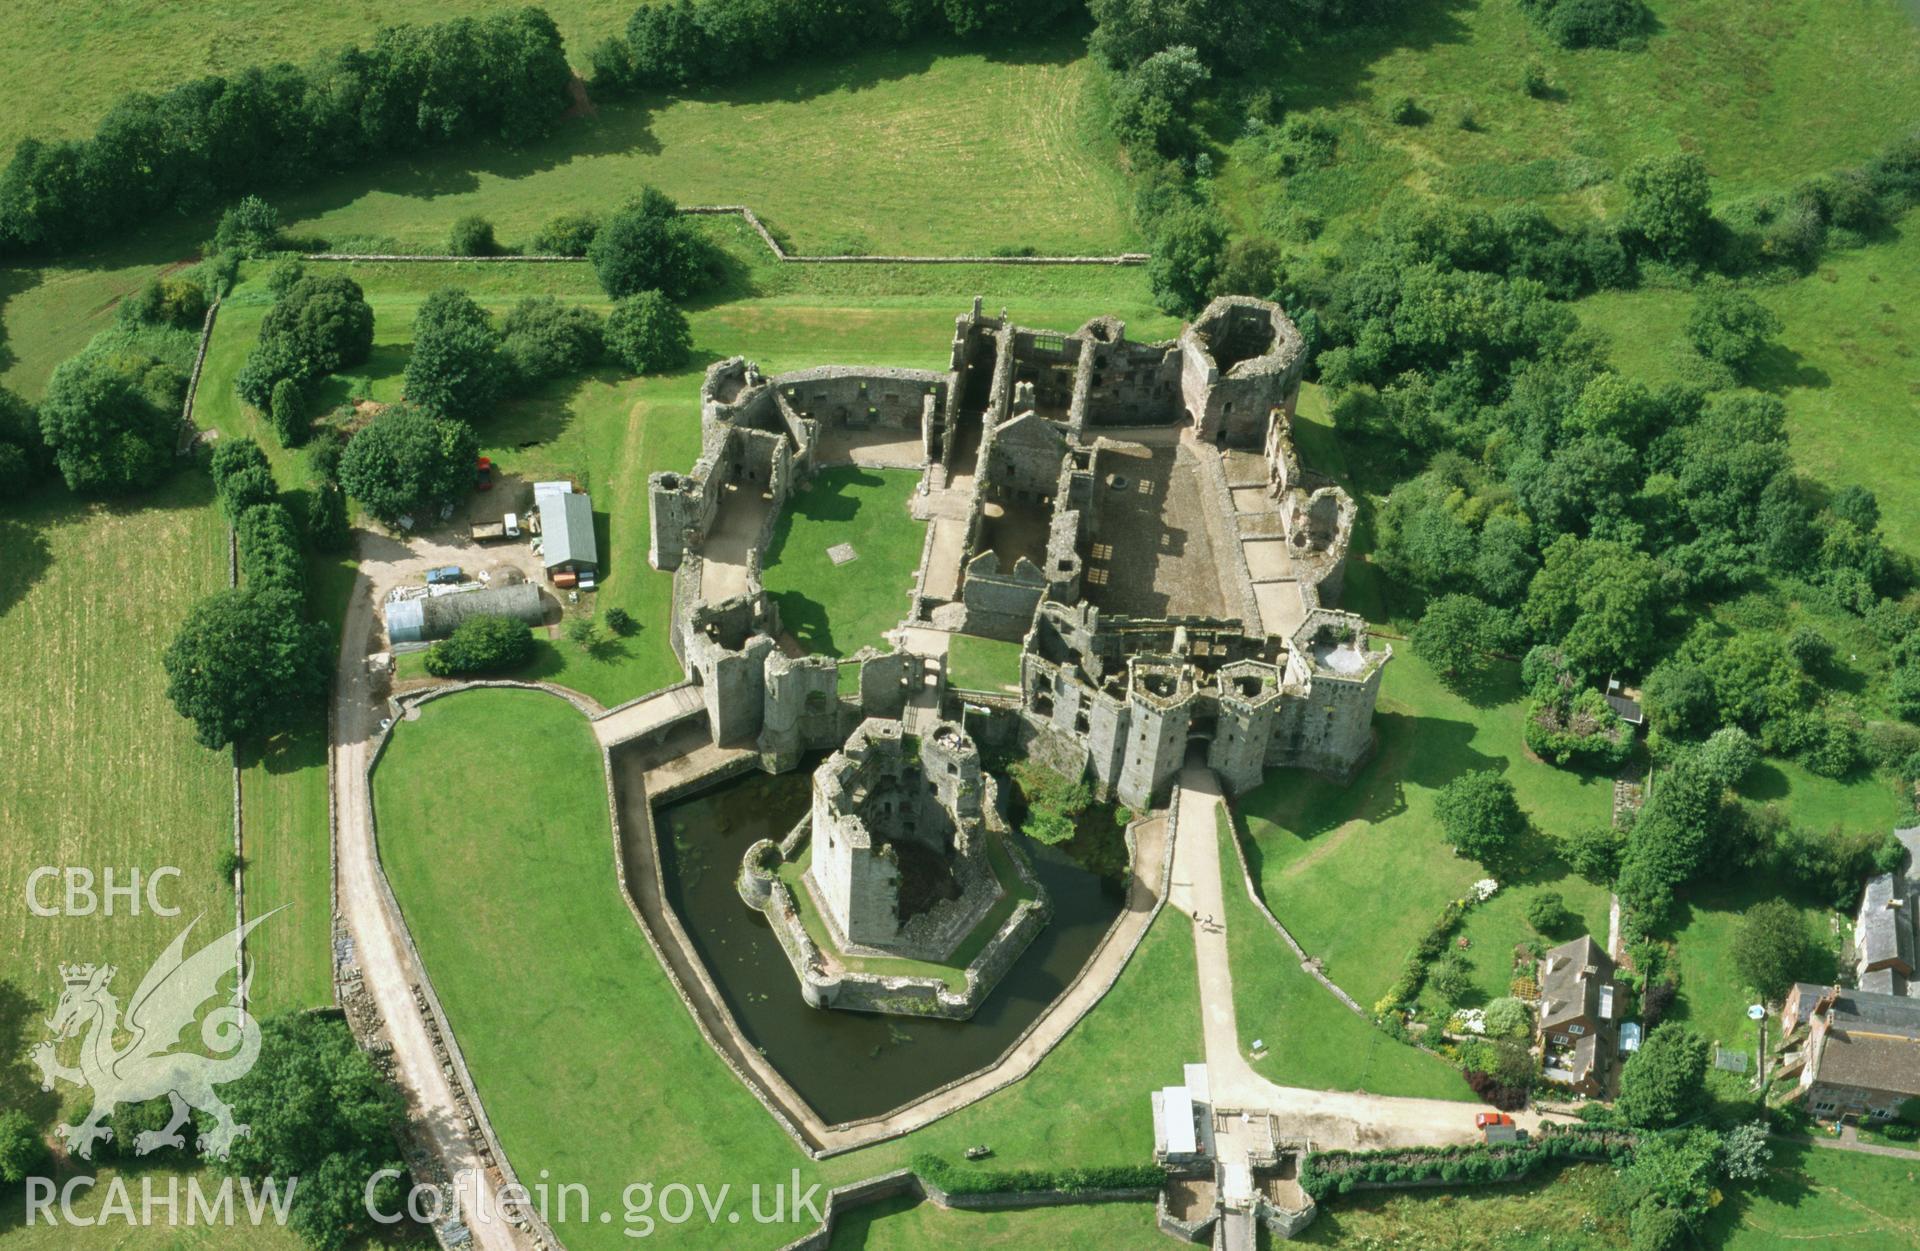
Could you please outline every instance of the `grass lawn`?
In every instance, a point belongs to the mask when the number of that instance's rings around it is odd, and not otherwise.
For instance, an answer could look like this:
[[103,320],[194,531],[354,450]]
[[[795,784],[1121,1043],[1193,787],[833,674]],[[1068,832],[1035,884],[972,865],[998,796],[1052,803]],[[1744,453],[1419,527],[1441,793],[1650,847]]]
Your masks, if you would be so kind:
[[[917,472],[844,466],[823,469],[805,488],[790,496],[765,555],[764,585],[777,604],[783,631],[794,636],[810,653],[842,657],[869,646],[887,650],[883,635],[906,618],[925,535],[925,524],[911,519],[908,506],[920,480]],[[827,549],[839,543],[853,543],[858,559],[841,566],[832,563]]]
[[[0,651],[10,659],[0,667],[0,775],[0,843],[13,904],[0,912],[0,973],[35,1005],[49,1009],[59,994],[59,961],[119,964],[123,996],[186,923],[201,915],[195,940],[213,942],[232,926],[232,894],[214,868],[222,850],[232,845],[231,777],[228,753],[202,748],[166,698],[160,655],[192,601],[226,585],[225,530],[210,502],[211,486],[204,474],[180,471],[134,502],[82,504],[58,489],[45,490],[0,517]],[[161,903],[181,909],[180,916],[128,915],[122,900],[113,915],[36,917],[20,898],[28,875],[36,866],[88,867],[94,874],[179,868],[181,876],[160,886]],[[22,1048],[45,1035],[36,1015],[26,1016]],[[58,903],[57,883],[43,884],[42,900]]]
[[1813,1243],[1839,1251],[1879,1251],[1888,1247],[1920,1248],[1920,1166],[1913,1162],[1821,1148],[1776,1140],[1770,1180],[1745,1190],[1710,1214],[1705,1233],[1706,1242],[1733,1251],[1786,1251]]
[[1017,643],[968,635],[953,635],[950,641],[948,655],[948,678],[950,685],[965,689],[1002,693],[1019,690],[1022,646]]
[[1450,1251],[1516,1251],[1551,1248],[1555,1251],[1609,1251],[1626,1245],[1625,1222],[1599,1218],[1600,1205],[1613,1183],[1613,1171],[1606,1166],[1575,1165],[1518,1184],[1469,1188],[1366,1192],[1344,1196],[1322,1206],[1313,1224],[1295,1241],[1298,1245],[1349,1248],[1446,1248]]
[[[1643,51],[1562,50],[1504,0],[1417,6],[1383,28],[1314,44],[1266,62],[1271,84],[1290,112],[1322,109],[1340,133],[1340,163],[1282,180],[1269,176],[1253,142],[1236,144],[1221,179],[1232,213],[1250,228],[1291,204],[1323,217],[1329,247],[1396,194],[1453,198],[1491,208],[1524,198],[1571,218],[1616,211],[1625,203],[1620,175],[1639,158],[1680,149],[1701,154],[1722,197],[1773,189],[1869,156],[1907,131],[1920,108],[1920,29],[1896,0],[1649,0],[1657,24]],[[1430,119],[1417,127],[1391,124],[1389,102],[1410,95]],[[1541,63],[1554,90],[1547,99],[1530,99],[1520,86],[1528,62]],[[1459,124],[1465,109],[1472,110],[1473,128]],[[1237,117],[1219,128],[1234,134]]]
[[[1754,288],[1752,294],[1785,322],[1778,348],[1763,358],[1753,382],[1785,401],[1794,456],[1809,473],[1837,486],[1855,482],[1873,489],[1881,505],[1883,530],[1892,544],[1910,554],[1920,554],[1920,492],[1913,491],[1910,467],[1920,455],[1920,335],[1914,331],[1914,315],[1920,311],[1920,226],[1910,217],[1886,242],[1826,256],[1816,274],[1775,286]],[[1610,332],[1616,365],[1652,382],[1673,375],[1693,297],[1682,293],[1653,289],[1595,295],[1576,306],[1584,322]]]
[[[1385,674],[1375,725],[1379,738],[1376,755],[1348,787],[1296,771],[1274,771],[1261,787],[1235,801],[1251,836],[1249,851],[1265,901],[1311,954],[1324,958],[1329,976],[1368,1006],[1391,984],[1406,953],[1447,903],[1488,872],[1474,861],[1459,857],[1443,842],[1434,814],[1434,798],[1447,781],[1468,770],[1495,769],[1511,781],[1538,834],[1556,837],[1609,818],[1611,779],[1542,764],[1524,754],[1518,666],[1501,663],[1471,700],[1445,687],[1426,664],[1401,643]],[[1528,868],[1502,886],[1520,901],[1540,889],[1560,890],[1605,939],[1605,912],[1586,901],[1585,886],[1554,858],[1545,840],[1536,838],[1528,849]],[[1500,982],[1514,941],[1502,906],[1485,917],[1484,956],[1475,963],[1490,985]]]
[[[1593,884],[1555,862],[1552,870],[1560,876],[1505,889],[1470,910],[1455,936],[1465,936],[1471,945],[1463,954],[1471,962],[1473,985],[1477,994],[1461,1006],[1474,1007],[1509,994],[1517,945],[1535,940],[1550,946],[1590,932],[1604,947],[1608,934],[1610,890]],[[1574,918],[1564,930],[1543,937],[1526,920],[1526,908],[1534,896],[1544,891],[1558,892]],[[1422,1007],[1431,1019],[1445,1020],[1446,1011],[1429,986],[1422,993]]]
[[1364,1090],[1376,1094],[1472,1099],[1472,1092],[1458,1072],[1445,1062],[1391,1038],[1355,1014],[1306,973],[1247,896],[1233,851],[1230,819],[1222,809],[1217,816],[1236,1015],[1243,1051],[1250,1053],[1253,1040],[1262,1040],[1268,1049],[1266,1057],[1252,1061],[1256,1070],[1278,1084],[1333,1090]]
[[[1799,908],[1812,945],[1809,960],[1797,979],[1831,984],[1837,975],[1837,953],[1842,938],[1834,924],[1841,919],[1831,909],[1774,878],[1749,874],[1734,882],[1705,882],[1680,892],[1681,905],[1673,934],[1680,976],[1678,1002],[1672,1016],[1709,1039],[1751,1053],[1757,1042],[1754,1026],[1745,1016],[1747,1007],[1759,1000],[1758,993],[1749,987],[1734,962],[1733,947],[1745,911],[1763,900],[1781,898]],[[1769,1030],[1778,1031],[1777,1019]]]
[[[993,1144],[996,1168],[1139,1161],[1152,1150],[1148,1093],[1201,1048],[1190,935],[1184,924],[1157,924],[1114,990],[1040,1067],[1016,1087],[900,1141],[817,1164],[808,1161],[701,1039],[624,904],[615,885],[598,749],[586,724],[568,704],[540,693],[485,691],[437,700],[398,730],[375,775],[382,859],[506,1148],[522,1172],[579,1180],[597,1193],[616,1194],[632,1179],[768,1185],[797,1168],[804,1179],[834,1183],[892,1168],[923,1148],[957,1160],[972,1142]],[[485,806],[437,803],[441,778],[484,755],[494,789]],[[689,1224],[677,1231],[687,1246],[778,1246],[799,1230],[754,1226],[750,1245],[736,1231]],[[576,1251],[623,1246],[618,1226],[574,1225],[560,1231]]]
[[938,1247],[961,1248],[1026,1248],[1041,1246],[1079,1251],[1138,1248],[1142,1251],[1163,1251],[1167,1237],[1156,1228],[1153,1206],[1140,1203],[1110,1203],[992,1212],[945,1209],[905,1195],[849,1212],[837,1221],[829,1251],[904,1251]]
[[[653,98],[602,106],[595,116],[569,119],[549,142],[525,151],[470,145],[365,168],[300,191],[271,194],[291,229],[341,242],[390,240],[420,251],[441,247],[455,218],[477,211],[493,220],[504,242],[518,243],[562,209],[611,209],[649,181],[684,203],[750,203],[796,250],[982,254],[1004,246],[1106,254],[1138,249],[1125,181],[1084,101],[1090,66],[1070,39],[1009,55],[930,44],[762,73],[749,83],[675,100]],[[108,11],[98,4],[61,0],[36,9],[0,52],[0,83],[22,85],[0,93],[0,155],[21,135],[87,134],[112,100],[133,81],[148,91],[177,80],[370,36],[384,22],[450,16],[446,8],[409,0],[380,10],[288,14],[292,0],[243,0],[217,13],[148,4]],[[161,269],[193,256],[218,219],[211,210],[195,220],[158,222],[143,233],[48,265],[0,270],[0,383],[36,396],[56,363],[84,345],[119,300]],[[633,0],[561,0],[551,7],[578,64],[596,39],[625,24]],[[67,66],[59,94],[25,89],[51,63]],[[964,290],[1003,299],[1009,284],[987,280]],[[886,290],[892,275],[868,273],[850,281]],[[1091,293],[1101,277],[1081,273],[1077,288]],[[181,47],[209,47],[204,60],[180,56]],[[911,281],[890,287],[903,296],[924,288]],[[951,322],[935,345],[944,354]]]

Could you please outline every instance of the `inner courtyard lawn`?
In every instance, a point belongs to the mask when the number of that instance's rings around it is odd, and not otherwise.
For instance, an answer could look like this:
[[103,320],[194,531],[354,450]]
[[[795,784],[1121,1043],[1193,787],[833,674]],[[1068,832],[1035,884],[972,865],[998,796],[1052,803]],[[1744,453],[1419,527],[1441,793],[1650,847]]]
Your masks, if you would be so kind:
[[1018,690],[1021,678],[1020,662],[1023,651],[1021,644],[969,635],[953,635],[950,641],[948,655],[948,682],[954,687],[1000,694]]
[[1457,1071],[1444,1061],[1393,1039],[1345,1006],[1300,967],[1297,959],[1248,897],[1234,850],[1231,822],[1223,810],[1218,816],[1226,926],[1234,989],[1234,1004],[1242,1051],[1252,1056],[1254,1041],[1265,1043],[1266,1055],[1251,1059],[1254,1069],[1278,1084],[1332,1090],[1362,1090],[1376,1094],[1471,1100],[1475,1096]]
[[[920,478],[919,472],[842,466],[823,469],[810,484],[790,496],[765,553],[764,585],[778,606],[782,631],[794,637],[809,653],[845,657],[867,646],[888,650],[883,636],[908,616],[926,528],[908,512]],[[857,553],[853,562],[835,565],[828,549],[849,542]]]
[[[705,1044],[642,936],[616,885],[599,751],[587,724],[569,704],[538,692],[495,691],[461,693],[426,705],[419,720],[400,724],[374,775],[381,858],[504,1145],[520,1172],[582,1181],[596,1194],[616,1194],[632,1180],[732,1182],[736,1192],[790,1175],[833,1183],[886,1170],[924,1149],[957,1161],[973,1142],[993,1144],[992,1168],[1140,1162],[1152,1151],[1148,1090],[1177,1076],[1178,1055],[1198,1056],[1201,1043],[1190,931],[1182,917],[1155,925],[1113,991],[1027,1079],[904,1139],[813,1165]],[[696,1223],[675,1230],[689,1246],[778,1246],[802,1232],[790,1226],[708,1227]],[[490,762],[484,802],[448,797],[444,781],[481,756]],[[560,1232],[579,1251],[626,1245],[617,1227],[575,1224]]]

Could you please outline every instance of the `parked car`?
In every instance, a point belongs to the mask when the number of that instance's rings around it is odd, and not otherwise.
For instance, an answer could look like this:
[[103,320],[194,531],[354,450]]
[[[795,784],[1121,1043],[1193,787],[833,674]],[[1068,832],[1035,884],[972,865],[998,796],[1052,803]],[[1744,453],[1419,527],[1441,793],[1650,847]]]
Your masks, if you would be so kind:
[[1513,1126],[1515,1122],[1511,1116],[1505,1113],[1494,1111],[1483,1111],[1476,1114],[1475,1121],[1475,1128],[1484,1130],[1491,1126]]
[[476,489],[483,491],[491,490],[493,483],[492,475],[493,465],[490,457],[479,456],[476,463]]
[[430,585],[453,584],[462,581],[462,568],[454,565],[448,565],[428,570],[425,576],[426,582]]

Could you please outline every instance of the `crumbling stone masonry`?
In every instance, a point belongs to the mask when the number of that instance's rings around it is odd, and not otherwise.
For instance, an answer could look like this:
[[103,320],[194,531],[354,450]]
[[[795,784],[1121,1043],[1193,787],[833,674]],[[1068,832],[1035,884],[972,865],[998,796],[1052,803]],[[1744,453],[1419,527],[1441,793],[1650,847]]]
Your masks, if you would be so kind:
[[[982,773],[979,751],[959,725],[938,722],[928,734],[910,734],[897,720],[867,719],[814,774],[811,816],[779,846],[764,840],[748,850],[738,885],[744,900],[767,914],[812,1004],[916,1015],[969,1017],[1043,925],[1050,909],[1044,892],[1005,837],[994,779]],[[957,992],[942,978],[885,971],[884,957],[944,963],[985,924],[1008,890],[994,866],[996,854],[1021,881],[1024,895],[970,959]],[[827,930],[825,944],[816,943],[801,919],[797,890]],[[794,888],[779,876],[781,864],[796,863],[810,854],[807,870]]]
[[1022,327],[975,304],[956,319],[946,371],[824,367],[767,377],[740,357],[711,366],[701,389],[702,453],[690,472],[653,475],[651,563],[675,574],[672,641],[721,742],[756,741],[764,768],[793,768],[806,752],[838,747],[864,719],[911,717],[924,680],[914,657],[872,658],[846,695],[831,662],[783,652],[777,612],[761,586],[759,561],[789,494],[821,466],[863,446],[919,450],[924,475],[914,511],[931,522],[918,588],[902,613],[910,622],[1026,644],[1016,734],[1021,746],[1069,770],[1087,769],[1101,792],[1138,808],[1158,803],[1189,750],[1202,750],[1231,793],[1256,785],[1269,767],[1298,767],[1348,777],[1371,750],[1371,717],[1389,648],[1371,649],[1364,620],[1335,610],[1356,511],[1345,491],[1301,466],[1291,436],[1305,351],[1299,331],[1275,303],[1240,296],[1216,300],[1173,341],[1135,343],[1117,318],[1095,318],[1071,333]]

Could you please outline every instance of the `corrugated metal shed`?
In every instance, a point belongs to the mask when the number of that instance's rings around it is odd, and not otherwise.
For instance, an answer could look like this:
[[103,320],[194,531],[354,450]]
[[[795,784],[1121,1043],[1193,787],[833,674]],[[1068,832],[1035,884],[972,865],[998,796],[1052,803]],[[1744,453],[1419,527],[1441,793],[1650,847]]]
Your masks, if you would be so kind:
[[545,482],[535,484],[535,502],[540,514],[543,564],[549,570],[565,566],[575,570],[598,571],[597,545],[593,527],[590,495],[572,490],[571,483]]
[[544,620],[546,609],[539,588],[530,582],[515,585],[390,603],[387,610],[388,639],[394,644],[432,640],[447,637],[463,621],[470,617],[482,615],[506,616],[532,626]]

